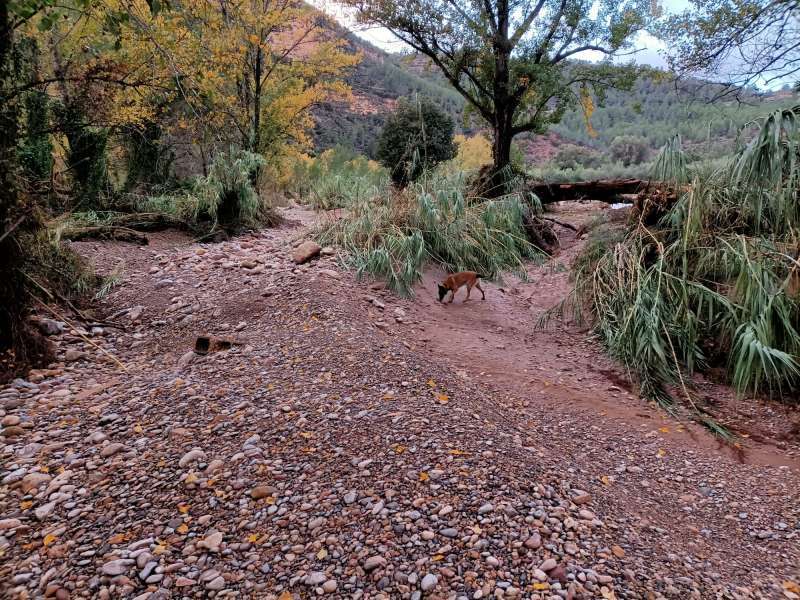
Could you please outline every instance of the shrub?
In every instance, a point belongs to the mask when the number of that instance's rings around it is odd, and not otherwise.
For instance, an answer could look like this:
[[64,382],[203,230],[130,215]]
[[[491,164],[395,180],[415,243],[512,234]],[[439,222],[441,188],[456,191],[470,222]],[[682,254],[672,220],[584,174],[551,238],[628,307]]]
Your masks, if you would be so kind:
[[527,170],[527,174],[535,180],[551,183],[581,181],[591,181],[603,179],[633,178],[642,179],[647,179],[651,171],[651,165],[647,163],[625,167],[619,163],[615,163],[592,168],[587,168],[579,166],[575,168],[564,169],[557,167],[553,163],[539,167],[532,167]]
[[49,132],[48,99],[45,93],[34,89],[25,96],[25,104],[26,120],[22,142],[19,149],[19,161],[25,175],[33,184],[50,181],[53,163],[52,152],[52,146]]
[[107,160],[108,131],[104,128],[89,126],[83,110],[78,106],[55,102],[53,108],[59,128],[67,138],[69,146],[67,161],[74,185],[74,192],[79,204],[86,208],[98,208],[102,206],[110,189]]
[[589,168],[598,167],[602,161],[602,156],[596,151],[588,147],[569,144],[564,144],[559,149],[552,162],[561,169],[575,169],[580,167]]
[[649,152],[649,147],[646,139],[639,136],[626,135],[615,137],[609,147],[610,154],[615,161],[621,162],[625,167],[634,164],[639,164],[645,161]]
[[376,196],[388,185],[388,172],[377,163],[350,150],[337,147],[325,151],[318,157],[301,157],[294,165],[290,189],[316,208],[326,210],[345,206],[360,199]]
[[481,133],[472,136],[456,135],[454,140],[457,146],[457,153],[453,161],[455,169],[468,172],[476,171],[485,166],[492,164],[492,143]]
[[[194,178],[187,183],[186,189],[180,192],[155,196],[129,194],[124,197],[123,213],[108,212],[97,213],[100,217],[103,225],[113,225],[118,222],[128,222],[131,218],[124,213],[153,213],[167,217],[167,221],[174,221],[200,233],[211,233],[220,229],[230,231],[277,222],[277,217],[269,203],[261,197],[254,185],[265,162],[262,156],[248,152],[232,149],[227,152],[220,152],[215,156],[207,176]],[[85,217],[88,213],[76,214],[72,218]]]
[[419,99],[412,101],[401,99],[396,110],[388,119],[377,141],[377,158],[389,171],[393,182],[402,187],[416,180],[424,172],[439,163],[453,158],[456,150],[453,141],[454,124],[452,118],[427,99]]

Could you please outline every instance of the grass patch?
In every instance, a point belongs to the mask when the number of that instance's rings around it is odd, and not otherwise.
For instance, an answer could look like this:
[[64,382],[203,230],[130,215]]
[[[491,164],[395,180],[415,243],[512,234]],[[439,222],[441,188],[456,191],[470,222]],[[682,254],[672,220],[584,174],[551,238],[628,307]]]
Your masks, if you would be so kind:
[[346,149],[337,147],[327,150],[317,157],[304,157],[295,163],[290,191],[316,209],[327,210],[349,206],[383,194],[388,190],[390,183],[388,171],[377,163]]

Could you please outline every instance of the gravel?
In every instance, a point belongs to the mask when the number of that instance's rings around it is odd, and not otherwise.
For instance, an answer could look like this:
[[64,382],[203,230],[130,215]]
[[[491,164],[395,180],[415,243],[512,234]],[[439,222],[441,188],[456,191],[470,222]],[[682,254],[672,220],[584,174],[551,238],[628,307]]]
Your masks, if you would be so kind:
[[[104,309],[129,323],[125,331],[108,330],[92,339],[126,365],[126,372],[66,327],[51,334],[61,356],[69,349],[87,353],[86,359],[58,363],[0,390],[2,417],[22,432],[0,441],[0,590],[2,597],[106,598],[237,597],[281,600],[322,595],[339,598],[632,598],[778,598],[797,577],[798,549],[797,475],[789,469],[740,465],[697,450],[677,452],[666,439],[622,427],[598,434],[601,423],[524,407],[526,401],[469,380],[417,347],[420,334],[413,304],[353,282],[351,276],[318,275],[317,269],[339,270],[335,258],[325,253],[298,267],[290,257],[297,229],[285,228],[202,246],[166,234],[141,251],[119,243],[105,243],[98,263],[126,255],[126,280],[111,293]],[[238,337],[231,349],[197,357],[176,373],[177,360],[192,348],[196,334]],[[368,327],[385,311],[403,319],[386,330]],[[361,300],[380,295],[380,305]]]

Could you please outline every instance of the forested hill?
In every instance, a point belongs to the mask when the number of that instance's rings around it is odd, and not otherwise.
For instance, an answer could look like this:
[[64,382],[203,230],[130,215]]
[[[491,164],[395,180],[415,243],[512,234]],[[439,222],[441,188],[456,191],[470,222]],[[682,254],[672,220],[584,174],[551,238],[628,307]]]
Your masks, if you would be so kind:
[[[652,150],[659,148],[677,131],[689,147],[711,141],[714,152],[721,154],[730,149],[741,125],[775,108],[791,105],[799,101],[796,94],[785,92],[762,96],[753,94],[710,102],[716,90],[709,86],[690,82],[676,86],[673,82],[641,78],[631,91],[609,90],[604,103],[597,105],[591,117],[592,133],[587,127],[583,113],[578,110],[567,113],[561,123],[552,128],[552,133],[522,146],[544,150],[528,157],[534,163],[552,155],[554,148],[547,148],[561,141],[604,149],[618,136],[634,136],[643,138]],[[398,98],[416,93],[430,97],[454,116],[458,129],[462,127],[463,100],[425,58],[389,54],[342,29],[353,51],[362,51],[363,59],[347,79],[353,91],[353,103],[328,104],[314,110],[317,123],[314,134],[317,151],[339,145],[370,155],[374,141],[388,114],[394,107]]]
[[668,81],[658,81],[651,78],[641,78],[630,91],[609,90],[603,106],[598,106],[590,118],[594,135],[587,128],[583,112],[573,111],[565,115],[561,123],[552,128],[555,133],[571,142],[604,149],[618,136],[634,136],[644,138],[651,149],[659,149],[673,134],[678,133],[689,147],[711,141],[715,152],[721,155],[734,143],[739,128],[746,123],[764,115],[772,109],[794,105],[799,101],[797,95],[786,91],[764,95],[749,93],[741,95],[737,98],[729,97],[712,101],[719,90],[700,82],[683,82],[679,85]]
[[387,114],[393,110],[398,98],[418,94],[429,97],[453,116],[458,124],[464,101],[438,74],[412,67],[407,57],[389,54],[348,32],[342,30],[354,52],[359,50],[364,58],[347,78],[353,93],[352,103],[327,104],[315,109],[314,113],[317,124],[314,130],[314,138],[317,151],[338,145],[348,147],[371,156],[373,143],[385,121]]

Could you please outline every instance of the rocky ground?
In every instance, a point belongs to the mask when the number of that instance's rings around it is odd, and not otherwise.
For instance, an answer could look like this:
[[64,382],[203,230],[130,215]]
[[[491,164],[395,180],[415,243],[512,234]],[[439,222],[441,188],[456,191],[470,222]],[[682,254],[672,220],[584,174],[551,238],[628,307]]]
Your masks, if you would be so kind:
[[[329,254],[297,267],[291,257],[295,245],[309,236],[303,224],[291,224],[217,244],[197,244],[178,234],[153,234],[150,246],[85,242],[76,246],[105,273],[125,262],[123,282],[98,304],[95,326],[59,313],[42,322],[58,345],[60,362],[0,390],[0,591],[8,598],[391,598],[800,598],[800,475],[796,440],[760,445],[741,440],[752,455],[772,458],[743,461],[685,423],[672,420],[594,372],[612,369],[585,334],[527,336],[525,322],[498,332],[491,307],[531,306],[532,292],[548,289],[562,270],[541,268],[528,283],[505,288],[487,285],[487,299],[459,312],[431,304],[424,287],[413,302],[352,279]],[[198,355],[190,351],[201,333],[233,341],[230,349]],[[523,343],[528,364],[499,346]],[[293,208],[287,216],[307,220],[308,215]]]

